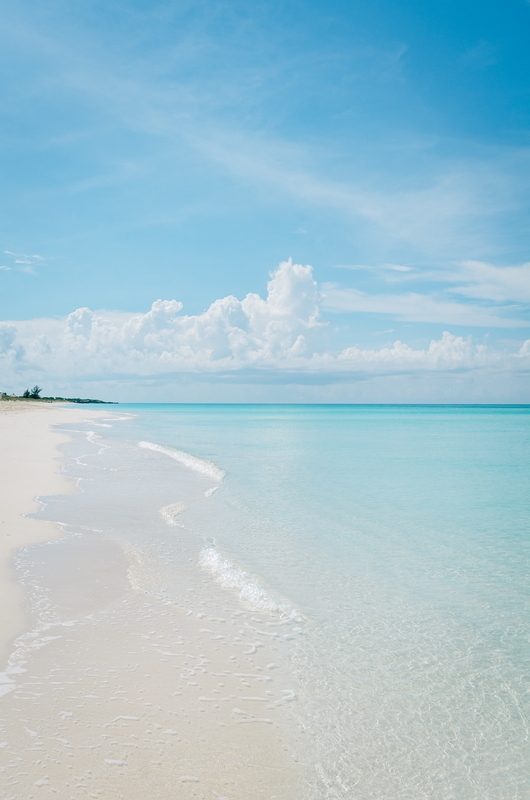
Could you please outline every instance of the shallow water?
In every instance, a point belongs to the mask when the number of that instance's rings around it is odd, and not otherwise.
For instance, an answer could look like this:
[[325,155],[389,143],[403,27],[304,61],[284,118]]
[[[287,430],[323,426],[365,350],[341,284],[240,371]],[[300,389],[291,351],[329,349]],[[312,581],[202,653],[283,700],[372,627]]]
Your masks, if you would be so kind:
[[[81,535],[80,524],[121,545],[133,586],[159,599],[166,598],[195,612],[215,592],[259,615],[264,640],[273,620],[288,622],[275,642],[292,675],[298,701],[289,705],[293,748],[299,753],[307,799],[474,798],[525,798],[530,796],[530,600],[528,582],[530,559],[530,408],[522,407],[282,406],[119,406],[126,419],[108,418],[107,427],[92,425],[92,456],[75,462],[75,447],[87,446],[83,433],[70,449],[71,473],[81,477],[82,493],[48,504],[42,514],[65,522],[71,535]],[[35,548],[26,567],[38,588]]]
[[307,776],[313,797],[395,798],[400,797],[516,798],[530,795],[529,695],[530,661],[530,611],[528,579],[530,560],[530,410],[526,407],[171,406],[133,409],[138,416],[121,427],[118,435],[178,448],[215,463],[228,474],[209,506],[197,504],[181,519],[204,539],[213,538],[225,557],[259,582],[276,602],[304,613],[303,634],[293,641],[291,656],[302,694],[299,713],[315,749],[315,764]]

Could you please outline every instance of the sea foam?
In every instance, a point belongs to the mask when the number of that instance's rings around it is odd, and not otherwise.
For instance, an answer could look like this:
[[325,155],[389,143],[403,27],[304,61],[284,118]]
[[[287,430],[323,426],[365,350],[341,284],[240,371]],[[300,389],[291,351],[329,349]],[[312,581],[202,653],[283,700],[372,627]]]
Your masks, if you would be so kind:
[[225,476],[225,472],[220,468],[211,462],[200,458],[180,450],[144,441],[138,443],[140,447],[162,453],[172,458],[187,467],[199,473],[212,478],[218,481],[222,481]]
[[164,507],[159,510],[160,515],[169,525],[174,526],[183,527],[182,523],[178,520],[178,516],[187,510],[187,505],[183,502],[178,502]]
[[243,570],[237,567],[221,554],[219,550],[213,545],[209,545],[201,551],[199,563],[202,568],[210,572],[216,581],[225,588],[235,590],[241,599],[253,608],[273,612],[280,612],[287,615],[294,614],[293,609],[288,609],[281,603],[272,598],[257,580]]

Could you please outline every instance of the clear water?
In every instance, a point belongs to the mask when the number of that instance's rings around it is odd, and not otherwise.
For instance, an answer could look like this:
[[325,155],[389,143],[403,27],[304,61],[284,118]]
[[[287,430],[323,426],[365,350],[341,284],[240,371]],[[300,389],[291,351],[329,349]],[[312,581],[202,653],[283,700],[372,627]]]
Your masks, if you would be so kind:
[[[119,481],[136,481],[136,506],[169,509],[149,533],[165,554],[169,537],[191,536],[200,544],[202,566],[216,581],[258,608],[300,612],[304,619],[289,644],[289,660],[298,685],[297,723],[301,733],[308,799],[441,798],[508,800],[530,797],[530,407],[514,407],[131,405],[118,408],[135,416],[93,428],[109,447],[105,459],[119,458]],[[185,484],[171,492],[174,464],[194,475],[192,502],[187,502]],[[141,477],[141,470],[156,470],[158,478],[152,483]],[[178,547],[166,567],[166,585],[172,562],[178,572]],[[96,520],[103,531],[109,524],[104,513]]]

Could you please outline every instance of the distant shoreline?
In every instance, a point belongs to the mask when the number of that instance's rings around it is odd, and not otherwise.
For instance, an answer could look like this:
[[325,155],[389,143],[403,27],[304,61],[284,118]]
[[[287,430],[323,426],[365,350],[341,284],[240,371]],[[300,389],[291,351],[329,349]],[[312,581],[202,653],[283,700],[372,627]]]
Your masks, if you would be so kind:
[[67,402],[81,404],[120,404],[116,401],[105,401],[97,399],[72,398],[60,397],[40,397],[36,398],[3,394],[2,393],[0,400],[3,401],[19,401],[36,403],[43,402],[47,403],[62,402]]

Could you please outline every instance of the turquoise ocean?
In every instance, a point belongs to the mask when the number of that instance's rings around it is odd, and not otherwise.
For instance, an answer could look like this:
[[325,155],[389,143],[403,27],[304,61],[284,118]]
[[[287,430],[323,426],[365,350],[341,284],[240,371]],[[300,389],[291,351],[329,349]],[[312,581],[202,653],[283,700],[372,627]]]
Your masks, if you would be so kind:
[[[110,501],[99,507],[93,493],[90,500],[98,530],[120,535],[165,560],[158,589],[178,596],[181,551],[167,544],[187,535],[198,543],[198,570],[261,613],[280,613],[298,622],[284,644],[298,699],[292,716],[300,738],[300,759],[309,799],[512,800],[530,798],[530,406],[119,405],[97,427],[87,423],[95,450],[81,471],[84,479],[105,462],[109,480],[119,473],[121,500],[130,486],[131,508],[150,507],[143,521],[132,511],[124,521]],[[204,484],[183,484],[174,471],[176,466]],[[152,522],[161,506],[171,526]],[[79,500],[62,498],[60,512],[66,519],[68,504]],[[106,482],[95,480],[92,492],[105,491]]]

